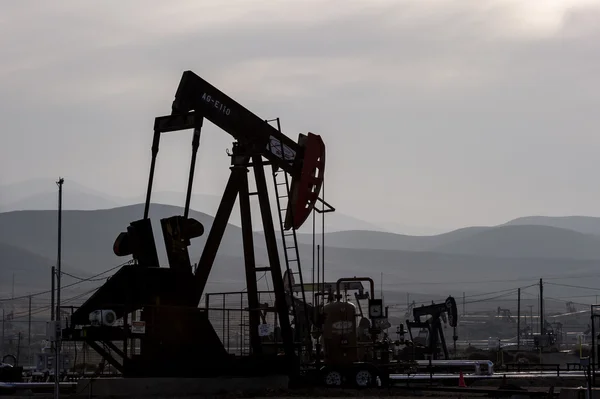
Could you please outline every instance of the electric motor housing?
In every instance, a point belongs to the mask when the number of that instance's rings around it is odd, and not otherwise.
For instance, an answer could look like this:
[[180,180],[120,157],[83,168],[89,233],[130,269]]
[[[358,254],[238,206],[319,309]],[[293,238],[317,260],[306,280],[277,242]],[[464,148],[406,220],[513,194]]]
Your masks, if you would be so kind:
[[117,318],[116,313],[112,310],[95,310],[89,314],[89,319],[92,326],[112,326],[116,322]]

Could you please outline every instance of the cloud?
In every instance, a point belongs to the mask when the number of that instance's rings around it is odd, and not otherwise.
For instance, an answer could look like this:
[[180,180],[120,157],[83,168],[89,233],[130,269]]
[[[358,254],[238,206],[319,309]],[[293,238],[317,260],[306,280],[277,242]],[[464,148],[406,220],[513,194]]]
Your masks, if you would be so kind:
[[[584,0],[422,1],[231,1],[225,2],[179,1],[175,4],[148,0],[127,2],[107,1],[16,2],[3,4],[0,13],[0,91],[0,116],[4,122],[0,152],[0,180],[15,180],[68,170],[78,176],[91,179],[107,190],[138,190],[144,187],[152,118],[168,112],[182,71],[190,68],[261,116],[281,116],[290,135],[309,130],[324,134],[328,147],[328,194],[340,209],[366,216],[375,207],[375,219],[387,219],[386,209],[394,209],[396,221],[419,225],[422,219],[440,220],[440,225],[487,222],[530,213],[578,209],[583,213],[594,211],[600,191],[590,187],[595,155],[600,148],[595,117],[599,96],[597,72],[600,68],[598,3]],[[222,151],[232,140],[208,126],[203,137],[200,180],[208,183],[198,189],[220,193],[219,179],[226,177],[228,161]],[[168,183],[178,167],[185,178],[187,159],[167,154],[189,154],[188,136],[174,139],[168,151],[160,152],[167,168],[158,172],[165,189],[181,188]],[[576,198],[567,191],[585,193],[585,198]]]
[[[526,51],[528,40],[539,40],[563,31],[574,31],[565,22],[574,5],[585,5],[585,0],[570,3],[551,0],[541,6],[539,2],[482,2],[477,7],[471,2],[430,1],[418,5],[408,1],[290,2],[255,1],[250,8],[243,1],[217,5],[205,2],[178,2],[177,8],[163,3],[128,2],[124,5],[113,2],[85,2],[69,1],[31,8],[25,1],[21,7],[13,6],[12,17],[7,17],[1,44],[9,52],[0,69],[0,75],[22,91],[31,81],[33,73],[48,85],[57,84],[46,95],[53,97],[67,85],[89,87],[82,96],[71,92],[65,99],[80,100],[89,96],[111,96],[119,86],[122,94],[136,88],[143,91],[151,80],[154,87],[182,70],[182,65],[199,65],[218,79],[232,79],[232,85],[254,90],[263,86],[278,86],[272,95],[279,96],[283,90],[298,95],[300,90],[316,92],[315,87],[339,86],[361,80],[368,84],[393,76],[384,83],[428,91],[460,84],[467,86],[488,84],[492,74],[504,74],[512,59],[505,49],[518,38],[517,50]],[[243,75],[248,75],[246,82],[240,82]],[[315,82],[306,87],[305,80]],[[21,45],[15,45],[17,36]],[[156,74],[158,79],[146,76]]]

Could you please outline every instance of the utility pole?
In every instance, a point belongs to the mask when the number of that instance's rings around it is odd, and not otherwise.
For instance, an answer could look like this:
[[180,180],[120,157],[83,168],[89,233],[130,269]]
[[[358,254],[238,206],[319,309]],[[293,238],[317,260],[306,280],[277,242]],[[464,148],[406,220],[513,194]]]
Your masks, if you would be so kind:
[[530,335],[533,335],[533,329],[534,325],[533,320],[533,305],[528,305],[528,306],[530,309]]
[[521,326],[520,328],[521,322],[521,288],[518,288],[518,299],[517,320],[517,350],[520,350],[521,334],[520,335],[521,330]]
[[462,303],[463,317],[466,313],[466,311],[465,304],[466,304],[465,300],[466,296],[465,298],[465,292],[463,292],[463,296],[462,300],[463,299]]
[[541,318],[539,317],[540,315],[540,309],[541,311],[539,304],[540,306],[540,296],[538,292],[537,297],[538,315],[538,323],[536,323],[536,331],[540,333],[541,335],[541,331],[537,331],[539,330],[540,323],[539,322]]
[[55,266],[52,266],[51,269],[51,321],[55,321],[55,280],[56,270]]
[[57,262],[56,285],[56,318],[57,326],[55,327],[56,337],[54,370],[55,378],[55,399],[59,399],[60,394],[59,385],[60,368],[61,364],[60,360],[61,350],[61,335],[62,331],[61,324],[60,306],[61,292],[61,267],[62,223],[62,187],[64,182],[64,178],[58,178],[60,179],[56,182],[59,188],[58,199],[58,241]]
[[539,285],[540,291],[540,335],[545,335],[544,332],[544,317],[543,296],[543,282],[541,278],[540,279]]
[[28,355],[27,364],[30,364],[31,356],[31,319],[32,313],[31,315],[32,296],[30,295],[28,299],[29,299],[28,308],[28,350],[27,357]]
[[16,358],[16,365],[19,365],[20,363],[20,359],[21,335],[22,334],[20,330],[18,333],[17,345]]
[[64,182],[64,178],[59,178],[57,184],[59,188],[58,213],[58,240],[57,259],[56,282],[56,320],[60,321],[61,318],[60,313],[60,306],[61,284],[61,262],[62,240],[62,186]]

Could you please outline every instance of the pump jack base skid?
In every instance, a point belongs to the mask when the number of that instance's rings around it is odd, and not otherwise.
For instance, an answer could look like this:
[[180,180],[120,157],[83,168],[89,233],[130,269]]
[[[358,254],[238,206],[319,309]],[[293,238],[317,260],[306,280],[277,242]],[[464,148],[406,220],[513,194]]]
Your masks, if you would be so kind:
[[75,391],[81,395],[99,397],[120,397],[124,398],[139,397],[190,397],[194,396],[203,397],[223,394],[227,392],[234,393],[246,391],[267,390],[286,390],[289,385],[289,377],[281,376],[247,377],[236,378],[232,377],[217,378],[213,377],[199,378],[133,378],[124,379],[116,378],[107,378],[91,380],[86,378],[79,380]]
[[[190,306],[182,306],[181,290],[185,290],[186,284],[190,284],[188,274],[175,269],[163,268],[146,268],[129,265],[123,267],[100,288],[71,318],[71,325],[85,325],[84,317],[92,309],[101,308],[111,301],[121,303],[120,307],[111,306],[119,318],[128,310],[143,307],[143,319],[153,320],[153,328],[143,334],[136,334],[117,326],[86,326],[77,329],[71,327],[63,330],[63,341],[73,341],[86,342],[126,377],[179,377],[253,375],[277,374],[287,370],[283,356],[262,355],[238,357],[228,354],[208,319],[208,310]],[[133,338],[139,341],[142,355],[130,355],[127,350],[127,342]],[[155,305],[151,300],[157,297],[161,298],[161,305]],[[144,281],[144,284],[133,284],[134,281]],[[123,343],[120,349],[115,343]]]
[[[126,355],[113,343],[119,341],[124,335],[123,330],[117,327],[105,327],[101,328],[85,328],[81,330],[62,330],[70,336],[64,341],[85,342],[96,351],[112,366],[120,372],[124,378],[172,378],[215,377],[256,377],[272,375],[287,375],[287,365],[283,356],[269,355],[263,355],[212,357],[206,353],[206,346],[200,344],[193,346],[188,346],[178,353],[164,354],[151,353],[144,356],[137,355],[131,356]],[[133,334],[129,338],[139,338],[142,336]],[[188,321],[187,328],[192,325]]]

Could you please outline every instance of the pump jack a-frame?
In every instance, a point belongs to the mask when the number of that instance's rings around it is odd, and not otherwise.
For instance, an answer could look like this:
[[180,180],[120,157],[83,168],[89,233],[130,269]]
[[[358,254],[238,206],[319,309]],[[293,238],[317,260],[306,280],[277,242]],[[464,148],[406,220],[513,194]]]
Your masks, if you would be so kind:
[[[101,288],[73,313],[68,328],[63,330],[63,339],[86,342],[126,376],[201,376],[264,373],[271,369],[292,371],[296,369],[298,360],[295,350],[279,256],[264,167],[270,164],[274,173],[288,174],[291,178],[291,187],[286,176],[276,193],[283,240],[292,235],[297,254],[295,230],[303,224],[314,208],[318,197],[322,185],[325,162],[325,146],[320,136],[310,133],[300,134],[297,143],[192,72],[187,70],[183,75],[172,106],[172,114],[155,118],[150,171],[143,218],[134,222],[115,240],[114,251],[117,256],[132,255],[135,263],[121,268]],[[235,358],[228,354],[208,318],[208,311],[198,307],[237,197],[240,201],[243,245],[249,310],[251,357]],[[188,249],[192,239],[204,234],[202,223],[188,217],[196,159],[204,119],[208,120],[235,138],[231,155],[231,173],[195,273],[192,269]],[[162,219],[161,225],[170,268],[160,267],[149,215],[153,180],[161,134],[193,128],[192,156],[183,215]],[[284,356],[269,358],[262,354],[258,330],[261,312],[257,291],[257,272],[270,272],[275,296],[275,307],[283,341]],[[255,267],[252,222],[249,198],[252,194],[258,197],[269,262],[268,267]],[[123,318],[123,327],[107,326],[91,327],[88,318],[91,312],[104,309],[114,311],[118,318]],[[141,309],[141,319],[145,324],[145,332],[136,332],[128,327],[128,315]],[[249,192],[248,173],[253,170],[257,192]],[[139,353],[132,348],[128,351],[128,341],[139,340]],[[280,199],[287,196],[287,206],[281,210]],[[286,255],[286,268],[295,261]],[[298,274],[303,285],[300,267],[290,273]],[[114,341],[123,341],[119,349]]]

